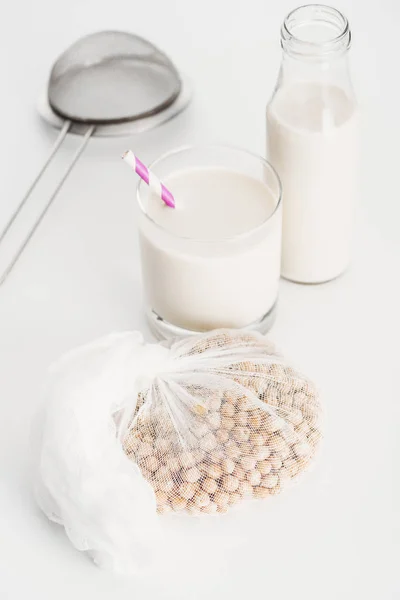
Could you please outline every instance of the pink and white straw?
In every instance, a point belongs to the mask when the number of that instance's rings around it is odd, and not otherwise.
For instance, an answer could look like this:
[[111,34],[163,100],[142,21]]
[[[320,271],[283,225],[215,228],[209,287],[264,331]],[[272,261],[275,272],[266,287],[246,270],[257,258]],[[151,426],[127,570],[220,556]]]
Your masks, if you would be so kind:
[[150,172],[148,168],[137,158],[131,150],[127,150],[122,156],[123,159],[139,176],[152,190],[160,196],[167,206],[175,208],[175,201],[173,196],[169,190],[164,186],[154,174]]

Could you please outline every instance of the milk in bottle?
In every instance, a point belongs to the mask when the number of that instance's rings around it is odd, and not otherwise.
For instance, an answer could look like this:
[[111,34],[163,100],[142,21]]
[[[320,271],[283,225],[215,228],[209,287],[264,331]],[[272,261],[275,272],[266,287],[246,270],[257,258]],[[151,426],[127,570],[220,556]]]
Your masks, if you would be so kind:
[[347,53],[350,42],[350,33],[347,21],[336,9],[319,5],[297,8],[285,20],[281,30],[283,54],[282,65],[276,89],[267,109],[267,146],[268,158],[279,174],[283,189],[282,275],[294,281],[308,283],[319,283],[335,278],[343,272],[349,265],[354,212],[358,190],[359,116],[348,72]]

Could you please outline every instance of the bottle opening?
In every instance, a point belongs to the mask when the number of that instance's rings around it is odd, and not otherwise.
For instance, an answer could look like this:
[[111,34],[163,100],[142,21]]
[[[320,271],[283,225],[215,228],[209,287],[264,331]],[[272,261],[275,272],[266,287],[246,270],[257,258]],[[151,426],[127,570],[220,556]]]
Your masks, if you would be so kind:
[[281,41],[283,49],[292,54],[299,54],[307,56],[319,56],[323,54],[345,51],[349,47],[351,36],[348,22],[345,16],[336,9],[328,6],[315,4],[300,7],[294,10],[285,18],[281,31]]

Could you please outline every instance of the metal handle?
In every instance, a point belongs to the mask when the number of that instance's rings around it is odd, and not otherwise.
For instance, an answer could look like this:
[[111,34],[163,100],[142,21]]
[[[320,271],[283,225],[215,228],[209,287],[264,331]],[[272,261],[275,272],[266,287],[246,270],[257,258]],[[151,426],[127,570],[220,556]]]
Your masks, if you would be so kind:
[[25,204],[30,195],[56,153],[68,132],[71,125],[71,121],[67,120],[60,131],[58,136],[54,144],[48,157],[34,180],[26,192],[20,203],[17,207],[4,228],[0,235],[0,245],[13,223]]
[[[71,161],[44,208],[23,241],[20,245],[0,277],[0,286],[4,283],[30,241],[46,214],[51,205],[75,164],[84,150],[89,140],[95,129],[94,125],[88,128],[79,147],[76,151]],[[45,163],[9,220],[6,225],[0,236],[0,245],[4,240],[7,233],[25,204],[30,195],[56,153],[69,130],[72,121],[66,121]]]

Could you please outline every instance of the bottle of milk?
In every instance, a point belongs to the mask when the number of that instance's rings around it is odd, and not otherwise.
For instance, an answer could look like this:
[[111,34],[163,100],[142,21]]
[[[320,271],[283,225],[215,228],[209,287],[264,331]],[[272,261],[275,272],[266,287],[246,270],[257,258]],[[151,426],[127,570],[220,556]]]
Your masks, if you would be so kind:
[[328,281],[340,275],[349,265],[354,210],[358,191],[358,158],[359,118],[348,67],[348,53],[351,37],[348,21],[338,10],[322,5],[310,5],[296,9],[289,14],[282,25],[281,36],[283,58],[276,88],[267,108],[267,152],[270,161],[280,175],[283,191],[283,209],[282,276],[296,282],[317,283]]

